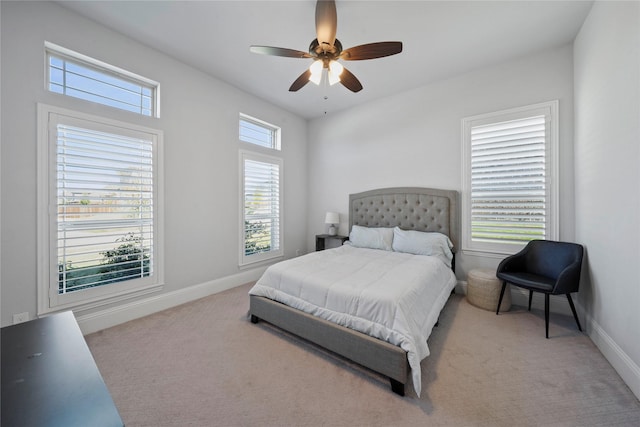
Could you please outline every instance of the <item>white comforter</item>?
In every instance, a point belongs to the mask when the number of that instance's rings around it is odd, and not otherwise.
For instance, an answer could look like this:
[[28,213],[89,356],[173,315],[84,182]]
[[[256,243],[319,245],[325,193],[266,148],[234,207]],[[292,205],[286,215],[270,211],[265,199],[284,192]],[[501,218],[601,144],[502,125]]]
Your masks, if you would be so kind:
[[338,248],[312,253],[270,266],[250,291],[251,295],[263,296],[349,328],[356,330],[399,346],[407,352],[415,390],[419,397],[421,390],[421,376],[420,363],[429,353],[427,340],[456,282],[455,274],[442,261],[434,257],[354,247],[345,245]]

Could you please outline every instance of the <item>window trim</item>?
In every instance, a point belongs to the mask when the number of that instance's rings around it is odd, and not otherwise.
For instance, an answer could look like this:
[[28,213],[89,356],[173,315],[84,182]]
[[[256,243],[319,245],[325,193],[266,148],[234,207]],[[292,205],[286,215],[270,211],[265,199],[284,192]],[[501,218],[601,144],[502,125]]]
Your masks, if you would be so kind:
[[[150,116],[145,115],[105,104],[74,97],[72,98],[81,100],[135,114],[144,117],[160,118],[160,84],[155,81],[126,70],[88,56],[63,47],[47,41],[45,41],[45,88],[48,92],[60,94],[49,89],[50,79],[50,67],[49,60],[50,54],[79,64],[114,76],[152,89],[152,112]],[[71,95],[62,95],[66,97]]]
[[559,236],[559,100],[550,101],[468,117],[461,119],[462,147],[463,159],[462,178],[462,250],[469,253],[506,255],[515,253],[522,249],[526,244],[504,244],[488,242],[473,242],[471,237],[471,127],[541,115],[545,115],[545,161],[547,174],[546,185],[546,226],[547,234],[545,238],[551,240],[558,240]]
[[[284,220],[284,214],[283,209],[284,205],[283,198],[284,178],[283,180],[284,162],[282,158],[247,150],[239,149],[239,207],[240,211],[239,220],[239,266],[244,267],[278,258],[284,257],[284,232],[283,228]],[[244,168],[245,160],[251,160],[266,163],[277,164],[279,168],[279,240],[280,244],[278,249],[251,255],[245,255],[245,196],[244,198],[245,181]]]
[[271,152],[279,152],[282,150],[281,145],[281,128],[267,122],[245,114],[243,113],[239,113],[239,127],[241,121],[246,121],[256,125],[270,130],[273,134],[273,145],[269,147],[263,145],[257,144],[253,142],[242,139],[239,130],[239,139],[242,143],[247,144],[250,148],[259,147],[259,149],[267,150]]
[[[161,290],[164,284],[164,210],[163,141],[163,132],[158,130],[66,109],[45,104],[37,103],[38,134],[37,139],[37,273],[37,314],[41,315],[66,309],[85,310],[127,300]],[[52,270],[57,264],[57,229],[54,225],[57,211],[57,203],[54,198],[57,194],[56,181],[56,146],[57,142],[56,116],[63,117],[70,121],[92,122],[97,127],[119,128],[153,135],[155,141],[153,161],[154,169],[154,187],[153,191],[154,203],[154,269],[150,281],[147,277],[122,282],[66,294],[61,298],[57,291],[58,282],[51,283]]]

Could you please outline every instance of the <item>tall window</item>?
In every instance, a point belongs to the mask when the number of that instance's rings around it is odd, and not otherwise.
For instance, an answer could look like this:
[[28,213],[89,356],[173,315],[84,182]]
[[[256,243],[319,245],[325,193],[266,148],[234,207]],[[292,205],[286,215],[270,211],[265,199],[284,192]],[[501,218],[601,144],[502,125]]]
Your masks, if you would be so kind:
[[282,175],[283,163],[281,158],[271,155],[278,152],[280,148],[279,128],[241,114],[240,118],[239,137],[252,149],[240,149],[241,213],[240,266],[277,257],[283,256],[282,233]]
[[158,96],[158,83],[132,73],[83,55],[47,42],[45,46],[47,63],[47,89],[54,92],[117,108],[147,116],[159,117]]
[[161,194],[159,176],[161,132],[39,104],[39,123],[41,130],[39,153],[42,173],[39,189],[42,236],[39,247],[43,254],[41,276],[43,301],[40,309],[44,312],[60,307],[69,307],[160,283],[159,207]]
[[557,118],[558,102],[547,103],[472,117],[463,119],[464,182],[463,197],[463,249],[501,253],[512,253],[520,249],[529,241],[535,239],[557,239],[557,173],[556,169],[557,153]]

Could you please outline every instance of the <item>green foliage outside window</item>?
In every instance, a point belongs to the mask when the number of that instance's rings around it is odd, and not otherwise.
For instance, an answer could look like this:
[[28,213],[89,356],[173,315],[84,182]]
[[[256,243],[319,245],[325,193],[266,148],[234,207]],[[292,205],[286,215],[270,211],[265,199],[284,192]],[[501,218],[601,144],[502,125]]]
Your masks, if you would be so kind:
[[100,253],[103,257],[101,264],[95,266],[80,268],[74,268],[70,262],[65,267],[62,263],[58,264],[59,293],[75,291],[136,278],[150,276],[150,264],[149,249],[142,246],[142,238],[131,232],[122,237],[115,240],[120,243],[117,247]]
[[255,222],[246,221],[245,219],[245,255],[249,255],[262,252],[266,252],[271,250],[271,244],[270,231],[266,223],[257,221]]

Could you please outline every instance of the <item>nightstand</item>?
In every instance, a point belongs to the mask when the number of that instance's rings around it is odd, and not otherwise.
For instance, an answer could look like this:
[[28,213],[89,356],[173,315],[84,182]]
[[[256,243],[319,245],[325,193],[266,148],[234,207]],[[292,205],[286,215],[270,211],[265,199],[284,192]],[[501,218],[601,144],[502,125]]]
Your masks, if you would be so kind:
[[316,235],[316,251],[321,251],[325,249],[325,245],[327,240],[340,240],[340,244],[342,244],[350,238],[347,236],[335,235],[323,234],[319,234],[321,235]]

